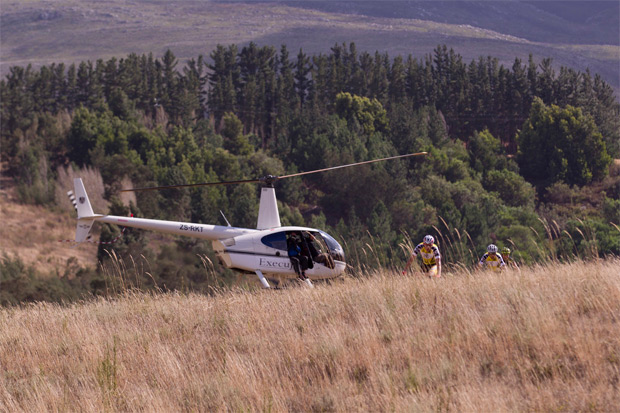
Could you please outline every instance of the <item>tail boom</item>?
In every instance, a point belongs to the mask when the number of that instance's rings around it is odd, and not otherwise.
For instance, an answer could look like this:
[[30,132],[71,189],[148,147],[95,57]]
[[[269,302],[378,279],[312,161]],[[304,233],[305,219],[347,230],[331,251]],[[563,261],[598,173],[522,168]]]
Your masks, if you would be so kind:
[[225,239],[248,233],[258,231],[251,229],[239,228],[227,226],[221,226],[149,219],[96,214],[94,213],[81,178],[74,179],[74,197],[72,201],[76,207],[78,216],[75,241],[79,243],[88,241],[90,231],[95,221],[117,225],[125,227],[130,227],[172,234],[211,240]]
[[185,236],[209,240],[215,240],[231,238],[240,235],[257,231],[257,230],[224,226],[218,226],[206,224],[202,224],[139,218],[115,216],[112,215],[96,216],[94,220],[105,223],[114,224],[121,226],[130,227],[177,235]]

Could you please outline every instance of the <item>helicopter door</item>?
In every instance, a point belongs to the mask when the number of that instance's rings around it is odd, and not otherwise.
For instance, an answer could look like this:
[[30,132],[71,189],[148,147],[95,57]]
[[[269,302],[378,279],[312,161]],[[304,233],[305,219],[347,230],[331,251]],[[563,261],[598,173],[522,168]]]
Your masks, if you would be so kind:
[[319,231],[303,231],[303,253],[308,256],[310,260],[311,268],[315,263],[323,265],[330,269],[334,269],[335,267],[330,248]]

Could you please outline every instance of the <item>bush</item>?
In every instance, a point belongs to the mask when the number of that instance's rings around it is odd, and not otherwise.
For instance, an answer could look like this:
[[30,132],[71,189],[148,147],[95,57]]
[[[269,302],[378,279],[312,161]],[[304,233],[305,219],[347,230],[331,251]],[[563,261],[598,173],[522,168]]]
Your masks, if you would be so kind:
[[603,215],[606,220],[617,225],[620,225],[620,200],[616,199],[612,199],[605,197],[603,203]]
[[65,277],[44,277],[36,271],[34,267],[28,266],[18,257],[12,257],[4,254],[0,260],[0,305],[4,306],[9,305],[15,305],[24,302],[49,301],[55,302],[70,301],[76,300],[86,292]]
[[508,206],[518,206],[530,208],[534,207],[535,192],[534,188],[519,175],[513,172],[506,170],[495,170],[489,172],[483,183],[486,190],[497,193],[500,199]]
[[605,143],[593,119],[589,116],[584,114],[581,109],[570,106],[563,108],[554,105],[547,107],[539,98],[535,98],[531,108],[529,118],[525,123],[518,137],[518,162],[523,176],[530,182],[534,183],[541,188],[545,188],[558,181],[563,181],[570,185],[584,185],[596,180],[602,179],[607,173],[611,158],[607,152]]
[[507,160],[499,139],[495,138],[487,129],[481,132],[476,132],[470,140],[468,148],[471,166],[476,172],[485,173],[491,170],[498,169],[504,169],[507,165]]

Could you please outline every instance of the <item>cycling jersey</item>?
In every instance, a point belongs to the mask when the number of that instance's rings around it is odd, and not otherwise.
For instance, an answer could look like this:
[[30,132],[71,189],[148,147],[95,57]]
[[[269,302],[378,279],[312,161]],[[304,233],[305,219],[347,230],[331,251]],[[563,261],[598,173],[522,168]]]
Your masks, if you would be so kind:
[[422,270],[424,273],[428,273],[429,277],[434,276],[439,277],[438,272],[438,265],[430,265],[422,264]]
[[500,253],[497,253],[494,255],[487,252],[482,257],[479,262],[480,265],[483,266],[485,265],[491,268],[495,271],[499,270],[501,267],[505,267],[505,263]]
[[433,243],[429,248],[423,243],[419,243],[415,248],[412,254],[415,258],[418,254],[420,254],[424,264],[427,266],[432,266],[437,264],[441,258],[439,250],[437,246]]

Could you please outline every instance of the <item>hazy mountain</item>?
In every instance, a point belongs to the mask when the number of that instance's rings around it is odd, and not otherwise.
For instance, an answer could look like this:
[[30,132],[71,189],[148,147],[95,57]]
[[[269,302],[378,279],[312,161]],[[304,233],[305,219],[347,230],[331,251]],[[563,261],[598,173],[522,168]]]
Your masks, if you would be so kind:
[[286,1],[288,5],[338,13],[357,14],[375,17],[418,19],[444,23],[469,25],[491,30],[537,42],[584,44],[620,44],[620,2],[616,1],[333,1]]
[[130,53],[150,53],[159,58],[169,49],[182,61],[202,55],[208,56],[218,44],[243,46],[252,41],[260,45],[286,46],[294,52],[302,48],[306,54],[326,53],[335,44],[355,42],[359,51],[388,53],[390,57],[412,55],[418,58],[432,52],[437,45],[445,44],[469,61],[485,56],[497,57],[502,64],[511,67],[516,57],[526,62],[531,53],[537,62],[550,56],[555,67],[563,66],[600,75],[620,92],[619,2],[549,1],[533,2],[511,1],[290,1],[286,2],[263,0],[259,2],[187,0],[115,0],[97,1],[75,0],[3,0],[0,12],[0,74],[5,75],[11,66],[41,65],[56,62],[72,63],[81,61],[124,57]]

